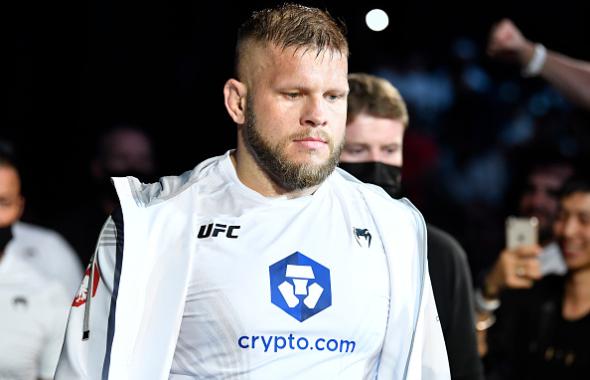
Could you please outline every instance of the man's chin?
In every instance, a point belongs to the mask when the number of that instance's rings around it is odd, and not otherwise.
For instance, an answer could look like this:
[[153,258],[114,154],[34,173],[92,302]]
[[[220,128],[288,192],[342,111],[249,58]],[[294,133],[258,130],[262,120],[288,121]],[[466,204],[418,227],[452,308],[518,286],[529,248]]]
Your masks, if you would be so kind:
[[325,166],[330,161],[330,157],[329,153],[320,152],[314,151],[308,152],[295,154],[290,157],[286,157],[290,164],[301,166],[306,166],[318,168]]
[[327,167],[329,166],[327,161],[319,162],[321,163],[306,161],[308,162],[291,162],[291,166],[297,168],[301,171],[308,172],[317,172],[324,171],[329,168]]

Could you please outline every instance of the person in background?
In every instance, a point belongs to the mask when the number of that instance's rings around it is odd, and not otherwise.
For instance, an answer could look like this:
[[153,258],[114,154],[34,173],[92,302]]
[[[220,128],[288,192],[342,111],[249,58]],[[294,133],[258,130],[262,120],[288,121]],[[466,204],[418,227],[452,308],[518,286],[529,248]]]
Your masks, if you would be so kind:
[[[54,233],[20,224],[19,220],[25,202],[20,192],[20,180],[15,166],[5,158],[0,157],[0,378],[10,380],[49,380],[53,378],[62,345],[68,310],[73,294],[68,278],[74,278],[78,285],[81,277],[81,269],[74,259],[73,252],[60,250],[63,244]],[[64,283],[70,287],[68,293],[62,285]],[[63,279],[57,274],[62,271]]]
[[79,288],[82,277],[82,266],[75,252],[61,235],[52,230],[20,221],[25,205],[25,199],[21,191],[21,180],[14,153],[6,149],[6,152],[0,151],[0,168],[3,174],[0,178],[1,199],[0,208],[5,216],[4,224],[10,226],[12,239],[11,250],[7,255],[17,255],[35,269],[49,279],[59,282],[71,297],[75,295]]
[[567,269],[553,233],[553,224],[558,215],[559,207],[558,193],[565,181],[571,176],[574,170],[574,164],[567,159],[544,150],[533,154],[530,158],[531,162],[526,170],[524,186],[519,198],[517,208],[519,217],[534,217],[538,220],[539,244],[531,246],[524,246],[502,250],[489,270],[481,276],[481,282],[475,290],[475,303],[479,328],[478,337],[481,355],[485,354],[487,347],[486,329],[495,322],[495,312],[501,305],[500,299],[504,290],[509,289],[529,289],[545,275],[563,275]]
[[563,184],[573,173],[573,165],[569,160],[548,154],[544,156],[539,156],[529,169],[525,181],[523,190],[518,202],[518,215],[522,217],[534,217],[538,220],[539,246],[544,249],[539,250],[528,247],[513,249],[506,249],[502,251],[484,281],[485,295],[489,298],[495,298],[504,288],[516,288],[531,287],[533,281],[538,280],[543,274],[565,274],[566,268],[553,235],[553,224],[558,213],[559,207],[558,194]]
[[97,185],[101,190],[100,206],[103,216],[102,220],[112,213],[118,203],[112,190],[110,178],[121,176],[134,176],[145,182],[152,182],[156,167],[154,151],[152,140],[145,130],[131,124],[119,124],[107,130],[99,137],[97,154],[91,163],[91,174]]
[[586,379],[590,371],[590,349],[588,343],[590,336],[590,176],[577,173],[564,184],[559,200],[559,211],[553,227],[555,239],[559,246],[567,267],[565,276],[549,275],[534,284],[533,289],[521,290],[507,290],[502,298],[502,306],[498,311],[496,324],[490,328],[488,340],[489,350],[486,359],[488,370],[488,379],[540,379],[560,379],[565,380]]
[[530,77],[539,75],[546,80],[573,102],[585,108],[590,110],[590,62],[575,59],[547,49],[541,43],[534,43],[526,38],[510,19],[503,19],[491,28],[487,50],[489,55],[494,58],[503,59],[521,65],[523,76]]
[[130,124],[118,124],[109,129],[104,131],[98,139],[96,154],[90,165],[90,171],[94,186],[94,196],[89,196],[85,202],[75,207],[56,223],[57,230],[62,233],[75,249],[83,263],[87,264],[95,249],[96,236],[103,225],[105,220],[112,212],[118,202],[116,194],[112,186],[110,177],[125,176],[134,176],[145,182],[154,182],[155,160],[152,141],[148,134],[142,129]]
[[[404,159],[403,154],[403,137],[409,123],[409,118],[405,103],[398,91],[385,79],[362,73],[349,74],[348,113],[344,147],[340,159],[339,167],[349,172],[364,182],[378,185],[394,198],[401,198],[401,171]],[[483,371],[476,344],[471,277],[465,253],[457,241],[447,233],[427,223],[428,245],[428,265],[435,300],[445,340],[452,379],[483,379]],[[405,157],[407,162],[413,157]]]

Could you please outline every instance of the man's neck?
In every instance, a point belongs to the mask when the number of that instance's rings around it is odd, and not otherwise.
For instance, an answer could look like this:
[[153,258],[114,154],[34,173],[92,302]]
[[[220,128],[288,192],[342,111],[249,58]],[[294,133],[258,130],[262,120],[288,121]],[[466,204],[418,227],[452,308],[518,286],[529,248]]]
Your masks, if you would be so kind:
[[319,187],[319,185],[300,190],[288,190],[282,187],[273,180],[266,171],[264,171],[251,155],[245,152],[246,147],[236,149],[230,156],[232,164],[233,164],[239,179],[244,185],[253,190],[266,197],[286,197],[290,199],[313,194]]

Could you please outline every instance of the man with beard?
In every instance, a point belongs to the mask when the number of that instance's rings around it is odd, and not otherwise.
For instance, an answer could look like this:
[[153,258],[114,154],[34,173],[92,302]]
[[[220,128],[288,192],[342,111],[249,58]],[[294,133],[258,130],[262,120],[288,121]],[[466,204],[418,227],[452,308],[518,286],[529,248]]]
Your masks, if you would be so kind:
[[[358,73],[349,75],[348,113],[344,147],[341,154],[340,167],[365,182],[378,185],[394,198],[401,198],[401,171],[403,160],[402,150],[404,133],[408,125],[409,119],[405,103],[398,91],[387,80],[371,75]],[[483,379],[483,372],[477,351],[472,300],[472,289],[471,278],[465,253],[456,240],[446,233],[427,224],[428,242],[428,264],[433,290],[447,349],[452,379]]]
[[346,116],[348,46],[341,27],[326,11],[288,4],[254,13],[238,30],[236,78],[227,80],[224,90],[225,107],[238,128],[238,148],[205,161],[182,176],[162,178],[158,184],[144,185],[132,177],[113,179],[121,203],[102,231],[85,292],[81,292],[71,312],[65,344],[56,378],[125,379],[243,378],[266,379],[416,379],[449,379],[448,363],[427,269],[425,231],[422,216],[406,201],[397,201],[335,168],[343,140]]
[[503,250],[489,272],[484,279],[482,289],[476,298],[480,309],[484,311],[494,304],[502,291],[507,288],[519,289],[532,287],[535,281],[548,274],[565,274],[566,267],[558,247],[554,240],[552,227],[559,210],[558,192],[563,184],[573,172],[573,165],[568,161],[548,152],[536,155],[526,177],[523,191],[518,203],[518,215],[524,217],[534,217],[538,220],[539,246],[524,246]]
[[563,275],[567,269],[558,245],[554,240],[553,229],[553,224],[558,214],[559,206],[558,194],[564,182],[572,175],[574,164],[559,155],[545,150],[530,154],[530,163],[527,167],[522,194],[518,200],[518,215],[524,217],[535,217],[538,222],[538,245],[525,245],[502,250],[488,272],[481,276],[481,284],[475,291],[475,296],[478,324],[483,327],[478,330],[478,341],[482,356],[487,353],[488,340],[486,329],[495,322],[495,311],[501,306],[502,293],[507,289],[529,289],[546,275]]

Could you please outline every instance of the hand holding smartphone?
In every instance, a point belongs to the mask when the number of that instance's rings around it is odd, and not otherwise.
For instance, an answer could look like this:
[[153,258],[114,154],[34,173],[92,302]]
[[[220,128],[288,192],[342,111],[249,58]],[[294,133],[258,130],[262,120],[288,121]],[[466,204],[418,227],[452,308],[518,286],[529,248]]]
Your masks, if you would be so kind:
[[534,281],[539,279],[543,275],[540,271],[540,263],[538,253],[538,222],[537,218],[527,218],[510,216],[506,220],[506,249],[501,252],[492,269],[488,274],[486,278],[483,290],[483,297],[490,299],[497,298],[500,292],[506,288],[529,288],[533,285]]

